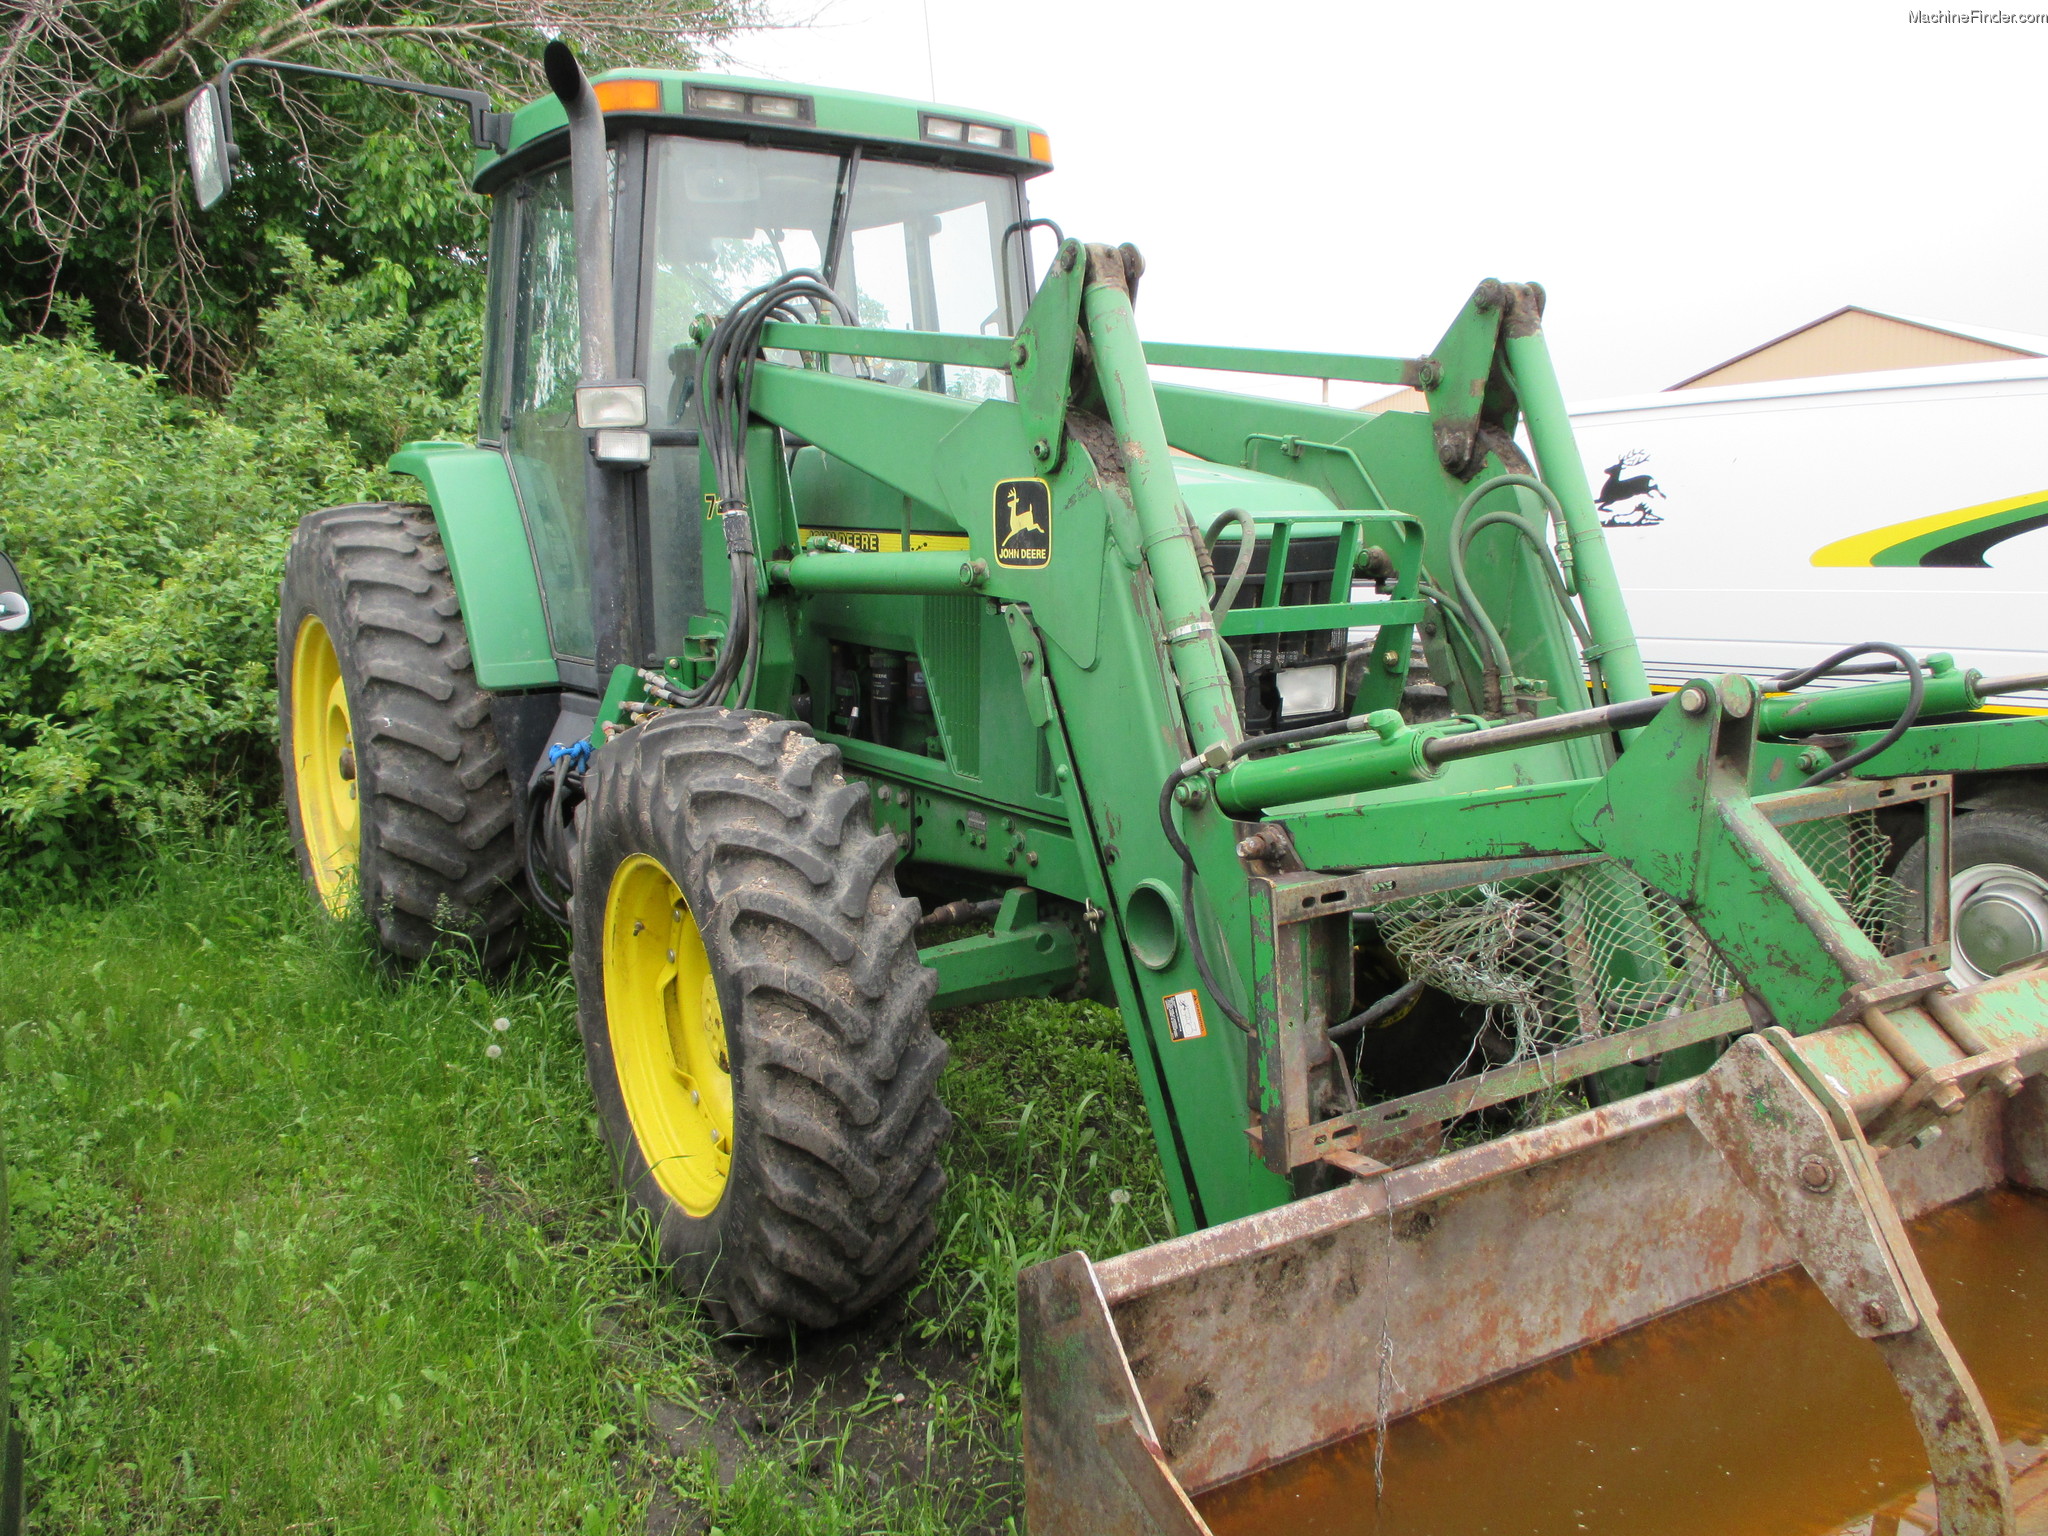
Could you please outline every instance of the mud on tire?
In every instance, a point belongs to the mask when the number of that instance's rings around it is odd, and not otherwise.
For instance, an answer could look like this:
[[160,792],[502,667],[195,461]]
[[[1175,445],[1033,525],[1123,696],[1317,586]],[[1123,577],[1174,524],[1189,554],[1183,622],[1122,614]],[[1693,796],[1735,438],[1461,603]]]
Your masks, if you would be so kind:
[[356,875],[361,902],[382,950],[413,961],[452,941],[472,949],[487,966],[502,963],[515,951],[520,938],[513,788],[491,721],[490,697],[478,686],[445,552],[429,508],[375,502],[330,508],[303,517],[291,542],[280,592],[278,681],[281,754],[292,834],[308,883],[315,883],[298,793],[292,705],[294,645],[304,619],[316,617],[331,637],[347,698],[361,829]]
[[[919,908],[896,891],[896,839],[872,831],[866,788],[843,780],[839,754],[799,723],[754,712],[701,709],[667,711],[598,752],[587,780],[572,917],[581,1031],[601,1121],[625,1190],[657,1226],[662,1257],[677,1282],[740,1332],[833,1326],[864,1311],[908,1282],[935,1235],[931,1214],[945,1184],[937,1154],[951,1121],[934,1091],[947,1051],[925,1018],[937,976],[918,962],[913,932]],[[701,932],[724,1022],[734,1092],[731,1160],[723,1195],[703,1217],[693,1217],[654,1180],[625,1106],[607,1022],[604,949],[608,893],[622,863],[637,854],[657,859],[672,876]]]

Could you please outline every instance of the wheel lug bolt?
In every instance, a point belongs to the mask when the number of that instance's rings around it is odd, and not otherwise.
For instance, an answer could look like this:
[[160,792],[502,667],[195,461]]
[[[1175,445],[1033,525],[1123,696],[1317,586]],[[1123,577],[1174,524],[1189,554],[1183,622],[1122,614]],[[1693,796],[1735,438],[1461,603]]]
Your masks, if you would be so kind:
[[356,760],[352,747],[344,747],[340,753],[338,767],[339,776],[345,781],[354,781],[357,775]]

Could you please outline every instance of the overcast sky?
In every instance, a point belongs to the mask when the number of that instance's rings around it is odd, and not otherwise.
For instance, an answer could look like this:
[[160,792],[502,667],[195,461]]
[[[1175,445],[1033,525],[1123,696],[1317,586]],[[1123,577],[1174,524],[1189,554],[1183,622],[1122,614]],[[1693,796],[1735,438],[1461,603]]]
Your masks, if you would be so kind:
[[811,26],[741,36],[728,51],[732,71],[931,99],[1030,118],[1050,132],[1057,169],[1031,184],[1032,208],[1085,240],[1137,243],[1149,262],[1138,317],[1149,338],[1407,354],[1426,351],[1480,278],[1537,279],[1550,293],[1547,330],[1571,399],[1655,390],[1847,303],[2002,329],[2048,333],[2042,89],[2048,25],[1913,25],[1907,0],[1714,4],[1432,4],[1082,0],[772,0]]

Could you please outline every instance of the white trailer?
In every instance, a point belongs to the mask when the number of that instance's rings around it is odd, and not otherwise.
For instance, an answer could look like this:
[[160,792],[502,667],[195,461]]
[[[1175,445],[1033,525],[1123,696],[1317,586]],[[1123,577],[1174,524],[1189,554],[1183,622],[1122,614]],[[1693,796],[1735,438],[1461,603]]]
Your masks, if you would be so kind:
[[[1989,676],[2048,672],[2048,445],[2048,358],[1699,388],[1593,402],[1573,408],[1573,421],[1654,687],[1731,670],[1762,677],[1812,664],[1852,640],[1891,640],[1922,656],[1943,652]],[[1974,979],[2048,947],[2048,778],[2037,772],[1959,778],[1954,853],[1956,970]],[[2000,711],[2048,712],[2046,691],[2002,698]]]

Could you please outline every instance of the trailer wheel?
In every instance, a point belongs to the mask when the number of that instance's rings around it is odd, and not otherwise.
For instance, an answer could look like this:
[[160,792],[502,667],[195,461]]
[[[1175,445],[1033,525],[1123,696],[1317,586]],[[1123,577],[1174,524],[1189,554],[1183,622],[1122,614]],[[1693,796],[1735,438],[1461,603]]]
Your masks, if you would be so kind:
[[[1952,953],[1951,974],[1963,984],[1973,984],[1994,975],[2013,962],[2048,950],[2048,821],[2022,811],[1987,809],[1959,815],[1952,826],[1950,888]],[[1906,932],[1920,932],[1920,894],[1925,864],[1925,842],[1916,842],[1898,866],[1898,877],[1907,892]]]
[[464,626],[433,516],[426,507],[378,503],[327,508],[303,518],[292,539],[280,592],[278,674],[280,748],[288,819],[304,874],[328,912],[338,917],[360,908],[372,922],[380,948],[397,958],[417,960],[450,941],[469,947],[488,966],[508,960],[520,940],[512,784],[492,726],[489,696],[475,683]]
[[919,963],[913,936],[918,907],[898,894],[893,872],[897,841],[871,830],[866,789],[843,780],[838,753],[797,722],[748,711],[669,710],[599,750],[586,779],[572,921],[580,1026],[599,1116],[623,1189],[653,1221],[671,1277],[742,1333],[836,1326],[902,1287],[935,1237],[932,1212],[945,1183],[936,1155],[951,1121],[935,1093],[946,1050],[925,1019],[937,976]]

